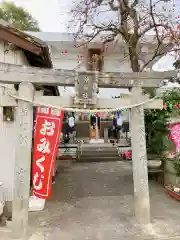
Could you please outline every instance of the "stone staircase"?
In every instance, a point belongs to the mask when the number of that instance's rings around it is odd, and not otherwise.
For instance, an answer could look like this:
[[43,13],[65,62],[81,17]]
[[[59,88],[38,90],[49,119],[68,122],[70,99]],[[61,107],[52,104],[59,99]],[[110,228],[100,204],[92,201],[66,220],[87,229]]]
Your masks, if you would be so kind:
[[117,161],[121,160],[121,158],[118,153],[118,151],[116,147],[109,143],[95,143],[91,144],[82,144],[81,148],[79,152],[79,156],[77,160],[79,162],[98,162],[113,161]]

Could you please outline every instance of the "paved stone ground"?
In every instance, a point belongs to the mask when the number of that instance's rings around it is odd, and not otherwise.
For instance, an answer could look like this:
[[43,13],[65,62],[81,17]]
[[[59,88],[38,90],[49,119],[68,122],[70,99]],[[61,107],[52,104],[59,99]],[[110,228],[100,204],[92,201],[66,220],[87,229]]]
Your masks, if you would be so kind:
[[152,225],[144,227],[144,232],[136,223],[133,213],[133,185],[131,164],[122,162],[108,162],[104,163],[75,163],[69,168],[61,172],[57,178],[53,190],[53,196],[51,200],[47,202],[45,211],[29,214],[29,240],[84,240],[121,240],[125,239],[129,240],[164,239],[180,239],[180,203],[168,197],[166,192],[161,186],[154,182],[150,182],[150,187],[152,219]]

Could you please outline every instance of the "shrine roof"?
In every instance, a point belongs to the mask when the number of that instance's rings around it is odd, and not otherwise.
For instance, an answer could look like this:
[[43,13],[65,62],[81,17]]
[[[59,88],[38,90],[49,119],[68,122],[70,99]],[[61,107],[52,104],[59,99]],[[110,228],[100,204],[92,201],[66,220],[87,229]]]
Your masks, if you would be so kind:
[[46,43],[39,39],[34,36],[28,34],[18,30],[13,27],[8,23],[1,19],[0,22],[0,37],[1,39],[11,43],[16,46],[23,50],[30,64],[30,65],[35,66],[47,68],[52,68],[52,64],[49,51],[48,46]]
[[31,32],[27,31],[26,33],[32,36],[37,37],[46,42],[52,41],[53,42],[63,41],[64,42],[69,42],[74,41],[74,39],[73,34],[69,33],[65,33],[53,32]]
[[[0,39],[5,41],[9,43],[10,50],[14,50],[18,48],[22,50],[28,61],[31,66],[38,67],[47,68],[51,68],[53,67],[49,51],[48,45],[43,41],[34,36],[28,34],[18,30],[13,27],[7,22],[1,19],[0,20]],[[55,95],[59,95],[59,93],[58,88],[54,87],[47,86],[43,88],[54,93],[52,94]]]
[[[34,37],[36,37],[40,39],[45,42],[74,42],[74,37],[73,33],[63,32],[38,32],[26,31],[24,32]],[[155,35],[151,34],[147,34],[140,42],[145,43],[153,44],[152,43],[154,40]],[[96,43],[102,42],[102,37],[106,35],[101,34],[101,35],[96,36],[91,42],[98,42]]]

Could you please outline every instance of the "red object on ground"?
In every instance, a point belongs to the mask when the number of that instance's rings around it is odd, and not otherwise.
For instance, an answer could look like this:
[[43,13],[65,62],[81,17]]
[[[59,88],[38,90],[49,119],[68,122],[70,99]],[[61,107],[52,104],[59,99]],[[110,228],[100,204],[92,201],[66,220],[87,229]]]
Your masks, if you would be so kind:
[[60,135],[62,128],[62,122],[64,115],[64,111],[62,110],[55,109],[44,107],[36,107],[36,122],[34,136],[34,142],[33,161],[32,174],[33,186],[32,190],[34,195],[40,198],[47,199],[51,196],[52,184],[52,180],[54,165],[58,148],[58,145],[60,141]]
[[127,159],[131,159],[132,157],[132,153],[130,152],[124,152],[124,157]]
[[180,194],[175,192],[176,191],[170,190],[172,189],[167,188],[168,192],[168,195],[173,198],[177,200],[178,201],[180,201]]

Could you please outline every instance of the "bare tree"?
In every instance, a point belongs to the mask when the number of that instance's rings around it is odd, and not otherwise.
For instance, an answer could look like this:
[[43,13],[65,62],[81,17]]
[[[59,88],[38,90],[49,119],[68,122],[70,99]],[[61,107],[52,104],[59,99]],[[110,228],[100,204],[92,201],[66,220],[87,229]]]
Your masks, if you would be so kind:
[[[112,41],[115,45],[119,41],[123,41],[125,44],[124,58],[129,59],[131,67],[134,72],[139,72],[145,70],[149,65],[160,57],[168,52],[172,52],[177,53],[180,47],[179,44],[178,30],[173,22],[167,15],[167,11],[160,8],[160,4],[161,0],[139,0],[80,0],[77,4],[77,0],[72,9],[71,30],[73,27],[74,36],[77,46],[83,45],[88,43],[95,39],[99,39],[103,44],[103,46]],[[142,42],[151,37],[152,41],[154,47],[150,59],[147,59],[145,63],[142,56]]]

